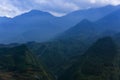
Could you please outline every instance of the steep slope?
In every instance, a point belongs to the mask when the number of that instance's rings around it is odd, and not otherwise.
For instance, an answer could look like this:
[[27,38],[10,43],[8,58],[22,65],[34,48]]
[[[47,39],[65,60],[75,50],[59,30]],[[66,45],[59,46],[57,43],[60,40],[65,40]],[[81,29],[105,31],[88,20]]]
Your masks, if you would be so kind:
[[100,39],[95,43],[86,51],[84,55],[82,55],[78,61],[70,68],[64,72],[62,76],[61,76],[59,80],[110,80],[108,79],[113,80],[118,80],[120,75],[119,76],[120,72],[120,68],[119,70],[120,67],[119,64],[120,60],[119,57],[120,59],[119,55],[120,55],[117,49],[117,47],[114,42],[110,37],[105,37],[107,38]]
[[99,34],[99,30],[97,29],[97,25],[92,22],[89,22],[91,21],[84,19],[86,20],[83,20],[75,26],[69,29],[62,34],[61,33],[59,37],[58,35],[58,39],[63,40],[70,40],[68,41],[73,40],[78,40],[84,43],[85,42],[90,42],[94,40],[92,39],[95,39]]
[[3,80],[14,80],[12,79],[17,80],[40,80],[38,79],[43,80],[54,80],[53,76],[51,76],[51,74],[44,68],[42,63],[38,60],[38,58],[34,56],[31,52],[25,45],[20,45],[22,46],[11,47],[13,48],[8,47],[0,48],[0,79]]

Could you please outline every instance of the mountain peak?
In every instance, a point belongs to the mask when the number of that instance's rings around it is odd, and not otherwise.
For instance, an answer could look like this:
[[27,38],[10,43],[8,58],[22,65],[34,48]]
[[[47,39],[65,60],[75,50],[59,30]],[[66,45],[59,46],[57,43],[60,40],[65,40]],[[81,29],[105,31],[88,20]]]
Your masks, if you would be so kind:
[[38,10],[32,10],[29,12],[25,14],[34,15],[52,15],[50,13]]
[[54,16],[50,14],[50,13],[38,10],[32,10],[30,11],[25,13],[21,15],[15,17],[17,17],[21,16],[25,17],[38,16]]
[[75,26],[90,26],[94,24],[90,21],[86,19],[83,20],[79,23]]
[[47,13],[48,15],[48,12],[41,11],[39,10],[31,10],[30,13],[39,13],[43,14]]

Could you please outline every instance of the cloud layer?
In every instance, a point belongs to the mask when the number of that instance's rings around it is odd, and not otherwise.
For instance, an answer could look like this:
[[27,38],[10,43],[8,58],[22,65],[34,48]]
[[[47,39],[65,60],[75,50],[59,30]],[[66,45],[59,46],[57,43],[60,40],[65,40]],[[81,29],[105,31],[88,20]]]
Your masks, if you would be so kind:
[[120,4],[120,0],[0,0],[0,16],[15,17],[13,16],[19,15],[25,12],[29,11],[33,9],[37,9],[42,11],[46,11],[58,16],[60,16],[70,12],[75,11],[73,10],[84,9],[94,7],[104,6],[109,4],[113,5],[117,5]]

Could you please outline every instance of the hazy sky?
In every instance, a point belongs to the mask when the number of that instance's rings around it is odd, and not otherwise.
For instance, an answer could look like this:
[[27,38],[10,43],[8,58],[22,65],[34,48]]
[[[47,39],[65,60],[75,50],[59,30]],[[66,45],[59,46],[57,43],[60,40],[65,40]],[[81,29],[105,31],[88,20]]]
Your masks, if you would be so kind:
[[84,9],[94,7],[104,6],[109,4],[113,5],[117,5],[120,4],[120,0],[0,0],[0,16],[4,16],[11,17],[18,15],[27,11],[29,11],[33,9],[37,9],[42,11],[46,11],[58,16],[60,16],[75,10]]

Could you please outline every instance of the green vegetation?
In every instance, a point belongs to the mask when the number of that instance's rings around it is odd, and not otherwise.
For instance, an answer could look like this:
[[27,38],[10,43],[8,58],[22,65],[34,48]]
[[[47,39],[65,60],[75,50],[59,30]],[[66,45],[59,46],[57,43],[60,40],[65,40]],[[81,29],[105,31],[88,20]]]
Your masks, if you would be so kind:
[[43,62],[46,66],[52,73],[56,75],[61,74],[62,71],[73,64],[77,59],[76,57],[81,55],[87,50],[88,46],[87,44],[83,43],[78,40],[71,40],[67,41],[65,40],[61,40],[59,41],[50,42],[44,43],[28,43],[27,45],[32,52],[36,54]]
[[40,60],[36,57],[31,52],[25,45],[20,45],[22,46],[18,46],[10,48],[6,47],[4,48],[0,48],[0,76],[1,80],[42,80],[40,79],[45,80],[54,80],[54,77],[44,68],[42,63],[40,63]]
[[75,63],[60,76],[59,80],[119,80],[120,72],[120,64],[119,66],[120,59],[119,55],[120,55],[117,49],[117,47],[114,42],[111,38],[107,37],[108,38],[104,38],[99,40],[95,43],[86,51],[84,55],[82,55],[80,59]]
[[67,41],[63,40],[50,42],[40,43],[29,43],[22,45],[13,45],[1,46],[0,51],[0,79],[3,80],[50,80],[119,80],[120,72],[120,53],[118,44],[116,44],[117,39],[116,41],[114,38],[114,40],[110,37],[106,37],[98,40],[91,46],[81,42],[78,40],[71,40]]

